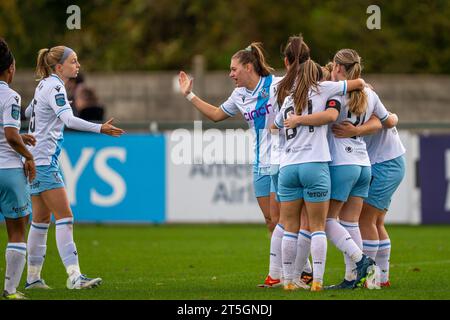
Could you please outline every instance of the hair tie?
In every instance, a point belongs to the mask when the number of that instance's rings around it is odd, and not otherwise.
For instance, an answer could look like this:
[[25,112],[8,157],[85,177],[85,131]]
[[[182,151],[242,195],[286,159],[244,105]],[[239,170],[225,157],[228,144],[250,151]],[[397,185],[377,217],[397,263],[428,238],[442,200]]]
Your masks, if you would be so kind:
[[246,51],[251,52],[251,45],[250,45],[244,49]]

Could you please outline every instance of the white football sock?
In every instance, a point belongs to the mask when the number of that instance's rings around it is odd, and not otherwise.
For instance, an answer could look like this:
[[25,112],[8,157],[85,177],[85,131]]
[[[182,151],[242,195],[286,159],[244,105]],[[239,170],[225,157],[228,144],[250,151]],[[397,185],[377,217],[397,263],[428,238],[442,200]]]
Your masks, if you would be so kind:
[[[363,249],[363,244],[358,222],[351,222],[340,220],[340,224],[344,227],[361,250]],[[356,270],[356,265],[348,255],[344,254],[345,268],[345,279],[349,281],[355,280],[357,275]]]
[[380,281],[383,283],[389,281],[389,267],[390,261],[391,243],[389,237],[388,239],[380,240],[376,258],[375,260],[381,271],[381,277]]
[[24,268],[26,260],[26,243],[8,243],[5,254],[6,262],[5,282],[4,289],[10,294],[16,293],[16,290],[19,285],[20,281]]
[[309,231],[301,229],[298,234],[297,249],[295,264],[295,276],[300,276],[309,263],[308,259],[310,254],[311,248],[311,234]]
[[78,259],[78,255],[75,244],[73,240],[73,218],[64,218],[56,221],[56,240],[59,253],[62,261],[65,267],[71,281],[75,279],[81,274]]
[[353,240],[350,235],[344,227],[338,223],[336,219],[327,218],[326,223],[326,232],[327,236],[337,248],[345,254],[346,254],[351,258],[353,262],[359,262],[363,256],[363,252]]
[[33,222],[32,221],[27,240],[28,250],[27,280],[27,283],[31,283],[41,279],[41,272],[43,264],[45,259],[46,251],[47,234],[48,232],[49,224],[45,223],[39,223]]
[[292,281],[294,277],[294,273],[295,261],[297,250],[297,242],[298,238],[297,233],[294,233],[285,231],[282,241],[282,257],[283,275],[285,284]]
[[311,263],[309,259],[309,256],[306,261],[305,267],[304,267],[303,271],[308,273],[312,273],[312,267]]
[[317,231],[312,233],[311,237],[311,252],[313,264],[313,282],[318,282],[322,284],[325,270],[327,249],[327,238],[326,233],[321,231]]
[[281,224],[277,224],[272,234],[270,246],[270,259],[269,274],[272,279],[280,279],[282,272],[282,241],[284,233],[284,229]]
[[363,250],[364,254],[368,256],[374,260],[376,259],[376,257],[378,250],[379,244],[379,240],[363,240]]

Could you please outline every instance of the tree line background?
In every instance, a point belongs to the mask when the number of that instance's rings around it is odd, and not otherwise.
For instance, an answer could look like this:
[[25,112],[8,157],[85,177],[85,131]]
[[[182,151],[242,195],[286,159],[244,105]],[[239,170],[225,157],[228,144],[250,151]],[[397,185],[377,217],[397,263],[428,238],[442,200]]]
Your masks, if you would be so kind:
[[[193,55],[200,54],[205,56],[208,70],[228,69],[230,56],[253,41],[263,41],[269,63],[277,68],[282,68],[281,49],[289,36],[301,33],[311,49],[313,58],[323,64],[331,59],[336,51],[342,48],[354,48],[362,56],[366,73],[419,73],[450,74],[450,1],[440,0],[409,1],[405,0],[385,1],[371,1],[257,0],[86,0],[79,1],[53,0],[1,0],[0,5],[0,36],[4,37],[14,52],[18,68],[34,68],[37,52],[41,48],[64,44],[76,50],[83,68],[90,71],[143,70],[173,70],[190,68]],[[381,7],[381,30],[368,30],[365,24],[369,16],[366,12],[368,6],[374,4]],[[67,6],[77,4],[81,9],[81,30],[69,30],[65,25],[70,14],[66,13]]]

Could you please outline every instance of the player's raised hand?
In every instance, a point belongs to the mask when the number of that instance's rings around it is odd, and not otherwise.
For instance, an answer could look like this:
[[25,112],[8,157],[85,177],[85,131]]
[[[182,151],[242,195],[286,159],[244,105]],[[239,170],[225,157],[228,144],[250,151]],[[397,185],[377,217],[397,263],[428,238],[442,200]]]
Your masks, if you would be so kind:
[[21,134],[21,137],[24,143],[25,144],[29,146],[35,146],[36,142],[36,140],[34,136],[30,134]]
[[101,126],[101,133],[115,137],[118,137],[125,133],[125,131],[112,125],[114,118],[111,118]]
[[179,76],[179,84],[181,93],[185,96],[189,94],[192,90],[193,86],[193,78],[190,78],[184,71],[180,71]]

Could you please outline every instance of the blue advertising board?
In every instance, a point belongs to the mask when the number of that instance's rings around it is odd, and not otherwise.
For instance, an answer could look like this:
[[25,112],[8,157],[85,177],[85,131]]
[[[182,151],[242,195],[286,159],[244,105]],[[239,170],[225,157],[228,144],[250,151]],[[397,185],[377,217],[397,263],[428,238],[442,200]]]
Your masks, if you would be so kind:
[[60,164],[63,174],[67,192],[76,222],[137,222],[160,223],[165,222],[165,174],[165,140],[163,135],[135,134],[126,134],[119,138],[115,138],[107,136],[79,133],[65,133],[63,148],[60,158]]
[[445,223],[450,223],[450,135],[432,135],[430,136],[420,136],[420,153],[419,176],[421,195],[422,224]]

